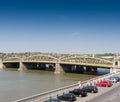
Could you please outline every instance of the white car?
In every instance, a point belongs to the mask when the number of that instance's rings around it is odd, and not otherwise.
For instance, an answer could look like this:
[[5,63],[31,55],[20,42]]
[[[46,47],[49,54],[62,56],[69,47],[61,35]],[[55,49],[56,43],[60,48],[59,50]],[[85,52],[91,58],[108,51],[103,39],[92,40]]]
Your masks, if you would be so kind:
[[109,81],[113,83],[117,83],[117,79],[113,77],[111,77],[107,79],[109,80]]

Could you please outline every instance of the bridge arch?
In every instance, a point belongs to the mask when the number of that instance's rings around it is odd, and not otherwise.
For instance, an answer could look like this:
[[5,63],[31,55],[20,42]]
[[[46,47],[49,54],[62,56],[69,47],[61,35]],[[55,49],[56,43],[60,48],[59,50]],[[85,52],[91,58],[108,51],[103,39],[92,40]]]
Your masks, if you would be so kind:
[[54,61],[54,62],[58,61],[58,58],[55,57],[50,55],[34,55],[27,57],[22,60],[27,61]]
[[19,57],[7,57],[2,60],[4,61],[13,61],[11,62],[16,61],[21,61],[23,59]]
[[68,63],[66,62],[71,63],[80,63],[83,64],[81,63],[88,64],[97,64],[108,65],[112,65],[112,61],[107,60],[94,57],[84,56],[77,56],[79,55],[75,56],[76,55],[72,56],[69,56],[61,58],[61,62],[64,62]]

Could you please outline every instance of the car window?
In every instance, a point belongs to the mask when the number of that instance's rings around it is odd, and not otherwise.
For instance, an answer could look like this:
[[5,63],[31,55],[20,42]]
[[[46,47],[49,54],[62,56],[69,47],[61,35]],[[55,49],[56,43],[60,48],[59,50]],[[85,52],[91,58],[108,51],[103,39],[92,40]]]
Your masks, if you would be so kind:
[[94,88],[94,86],[89,86],[90,89]]
[[64,94],[65,97],[71,97],[71,95],[69,94]]

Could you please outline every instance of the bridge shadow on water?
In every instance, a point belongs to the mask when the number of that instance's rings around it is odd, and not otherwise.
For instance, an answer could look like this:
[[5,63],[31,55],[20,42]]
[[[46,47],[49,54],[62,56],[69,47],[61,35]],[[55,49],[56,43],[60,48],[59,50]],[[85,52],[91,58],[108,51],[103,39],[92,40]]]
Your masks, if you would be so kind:
[[97,68],[97,72],[89,72],[85,71],[81,72],[73,71],[65,72],[68,73],[81,74],[94,75],[101,76],[99,75],[104,75],[110,73],[110,70],[108,69],[101,68]]
[[[101,68],[97,68],[97,71],[95,72],[79,71],[66,71],[64,72],[68,74],[71,73],[76,74],[80,74],[93,75],[98,75],[96,76],[104,75],[110,73],[110,70],[108,69]],[[39,68],[41,69],[33,68],[29,68],[28,70],[36,71],[40,71],[51,72],[55,72],[55,69],[51,68]],[[4,70],[9,70],[16,71],[19,69],[15,68],[7,68]]]
[[102,75],[110,73],[110,69],[106,69],[98,68],[97,74],[100,75]]

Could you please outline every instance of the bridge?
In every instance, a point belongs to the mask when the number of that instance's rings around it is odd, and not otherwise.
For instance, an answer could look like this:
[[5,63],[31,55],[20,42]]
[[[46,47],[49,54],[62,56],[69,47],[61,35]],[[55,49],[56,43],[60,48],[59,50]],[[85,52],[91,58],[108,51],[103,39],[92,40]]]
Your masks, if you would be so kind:
[[113,62],[111,61],[100,58],[92,57],[84,55],[77,55],[61,56],[57,57],[59,56],[57,56],[45,54],[37,54],[39,55],[34,55],[23,57],[14,56],[10,57],[5,57],[2,59],[1,59],[0,63],[0,67],[1,69],[8,68],[18,68],[18,70],[36,69],[43,70],[52,70],[56,72],[54,73],[74,72],[84,72],[86,69],[86,72],[96,72],[97,70],[97,68],[106,68],[111,69],[113,66]]

